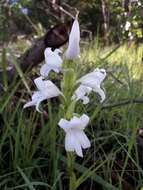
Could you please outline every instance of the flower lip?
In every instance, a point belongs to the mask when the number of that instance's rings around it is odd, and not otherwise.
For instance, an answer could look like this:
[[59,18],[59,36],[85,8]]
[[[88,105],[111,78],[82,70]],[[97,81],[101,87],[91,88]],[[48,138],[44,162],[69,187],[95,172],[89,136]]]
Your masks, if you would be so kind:
[[65,139],[65,147],[66,151],[75,151],[78,156],[83,157],[82,148],[85,149],[91,147],[90,142],[83,130],[84,130],[87,125],[89,121],[89,117],[85,114],[84,114],[79,118],[75,116],[74,117],[70,119],[70,121],[67,120],[62,118],[59,122],[58,125],[64,130],[66,134]]

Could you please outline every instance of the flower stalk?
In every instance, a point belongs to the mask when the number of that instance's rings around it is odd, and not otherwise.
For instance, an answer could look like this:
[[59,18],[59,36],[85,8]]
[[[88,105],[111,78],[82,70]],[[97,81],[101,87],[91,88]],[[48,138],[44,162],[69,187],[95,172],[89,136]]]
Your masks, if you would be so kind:
[[[64,96],[65,97],[61,103],[62,103],[63,113],[61,116],[67,119],[70,119],[73,115],[75,108],[75,102],[71,100],[71,99],[73,92],[76,80],[76,76],[73,68],[74,62],[70,60],[65,60],[63,64],[63,80],[61,86],[62,92]],[[67,152],[67,171],[69,179],[69,190],[73,190],[76,182],[76,177],[73,169],[73,165],[75,158],[74,153],[72,152]]]
[[74,154],[72,152],[68,152],[67,155],[67,170],[69,177],[69,190],[71,190],[75,189],[76,179],[75,173],[74,172],[74,168],[73,163],[74,165],[75,158]]

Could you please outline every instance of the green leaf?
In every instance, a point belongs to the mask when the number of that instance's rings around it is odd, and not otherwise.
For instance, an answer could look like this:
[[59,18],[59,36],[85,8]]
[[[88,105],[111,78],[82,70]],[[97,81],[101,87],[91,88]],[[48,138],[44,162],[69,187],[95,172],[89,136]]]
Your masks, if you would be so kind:
[[36,190],[33,185],[30,181],[25,174],[21,169],[21,168],[17,166],[17,168],[19,172],[23,178],[26,184],[29,188],[31,190]]

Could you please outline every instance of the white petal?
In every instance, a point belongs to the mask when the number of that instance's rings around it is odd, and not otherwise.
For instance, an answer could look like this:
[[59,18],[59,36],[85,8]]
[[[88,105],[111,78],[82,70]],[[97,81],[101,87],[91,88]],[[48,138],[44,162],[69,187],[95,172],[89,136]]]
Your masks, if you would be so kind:
[[56,49],[53,51],[52,52],[51,48],[46,48],[44,52],[44,56],[47,57],[51,55],[55,54],[59,55],[57,54],[61,53],[61,50],[60,49]]
[[22,107],[25,108],[36,105],[36,103],[32,101],[31,101],[27,103]]
[[69,121],[67,121],[67,120],[62,118],[62,120],[61,118],[58,124],[62,129],[64,129],[65,132],[68,132],[68,127],[69,129],[68,124],[69,126]]
[[78,156],[83,157],[82,149],[81,145],[77,142],[75,140],[75,151]]
[[75,135],[79,142],[83,149],[84,148],[85,149],[90,147],[91,146],[90,142],[85,133],[81,130],[75,130]]
[[60,67],[56,68],[53,68],[52,70],[57,73],[58,73],[62,70],[61,69]]
[[93,86],[97,85],[98,83],[97,79],[96,81],[95,78],[92,76],[85,76],[86,77],[81,79],[77,80],[82,83],[81,84],[85,85],[85,86],[93,88]]
[[83,130],[87,125],[89,121],[89,117],[85,114],[84,114],[79,118],[75,116],[70,120],[69,124],[69,128],[73,129],[77,129],[77,128],[81,130]]
[[50,98],[58,96],[63,93],[61,93],[61,92],[55,84],[52,88],[50,94],[49,92],[49,96],[52,97]]
[[69,123],[69,127],[73,129],[74,128],[78,128],[76,127],[81,125],[81,121],[80,118],[79,118],[75,116],[72,118],[71,119]]
[[54,51],[48,50],[46,50],[50,48],[46,48],[45,52],[44,50],[45,60],[46,64],[48,64],[51,68],[52,66],[55,67],[57,65],[61,65],[62,64],[62,60],[58,53],[61,51],[58,49]]
[[45,62],[46,62],[42,67],[40,71],[40,74],[43,76],[48,76],[48,73],[52,70],[58,72],[56,73],[60,72],[62,65],[62,60],[60,56],[59,55],[60,50],[58,49],[54,50],[56,51],[51,51],[51,48],[46,48],[44,52],[45,58]]
[[38,89],[39,90],[43,90],[45,88],[45,84],[43,79],[41,75],[40,77],[36,78],[34,81],[35,84]]
[[65,141],[65,147],[66,151],[74,151],[74,147],[75,139],[72,133],[73,132],[68,132],[67,134],[66,132]]
[[84,85],[80,85],[75,92],[75,96],[77,97],[77,100],[82,98],[85,94],[89,94],[92,90],[93,89]]
[[32,101],[29,102],[24,105],[24,109],[25,108],[32,106],[35,106],[40,99],[41,101],[41,94],[37,91],[33,93],[35,94],[32,95]]
[[65,57],[68,59],[74,59],[78,57],[80,52],[79,42],[80,40],[80,31],[79,24],[77,19],[75,19],[75,21],[73,23],[69,38],[69,42],[68,47],[65,53]]
[[47,99],[50,98],[55,97],[61,94],[60,90],[58,88],[54,83],[49,80],[37,80],[37,79],[34,81],[39,90],[40,91],[38,91],[40,95],[43,99]]
[[52,54],[53,53],[51,49],[52,48],[46,48],[44,52],[44,56],[46,57]]
[[93,86],[100,86],[101,82],[103,81],[106,76],[106,71],[103,69],[95,69],[94,71],[87,74],[80,78],[77,82],[81,82],[80,83],[90,87],[93,88],[95,87]]
[[82,149],[80,144],[77,140],[75,134],[73,132],[69,132],[66,134],[65,141],[65,147],[66,151],[75,151],[78,156],[83,157]]
[[85,97],[86,93],[88,95],[92,90],[93,89],[84,85],[80,85],[77,89],[72,97],[72,101],[73,100],[77,101],[81,99],[82,101],[83,99],[83,104],[87,104],[89,101],[89,99],[86,95]]
[[82,125],[81,126],[83,130],[88,124],[89,122],[89,117],[85,114],[84,114],[80,117],[81,123]]
[[44,96],[48,98],[50,98],[58,96],[62,93],[61,92],[56,85],[49,80],[45,81],[45,89],[40,92],[44,95],[42,96]]
[[83,130],[87,125],[89,121],[89,117],[85,114],[83,114],[80,118],[75,116],[72,118],[71,119],[68,124],[68,127],[71,129],[77,129],[77,128],[81,130]]
[[49,67],[52,68],[62,66],[62,60],[60,56],[56,54],[54,56],[54,54],[46,58],[45,59],[46,65],[47,63]]
[[96,78],[100,86],[101,82],[103,82],[103,81],[105,78],[107,74],[106,75],[106,70],[104,69],[98,69],[98,68],[94,70],[94,78]]
[[53,51],[57,54],[61,53],[63,52],[59,49],[56,49]]
[[36,110],[41,113],[43,112],[39,109],[39,106],[42,100],[41,100],[37,102],[36,105]]
[[40,100],[36,102],[35,101],[31,101],[25,104],[24,107],[25,108],[32,106],[36,106],[36,110],[41,113],[43,113],[39,110],[39,106],[42,100]]
[[49,64],[45,64],[41,67],[40,72],[40,74],[45,77],[48,76],[48,75],[51,70],[48,65]]
[[78,58],[80,51],[79,45],[76,45],[75,41],[76,43],[76,40],[72,40],[74,41],[69,45],[67,51],[66,49],[65,55],[66,59],[72,60]]
[[76,38],[79,43],[80,39],[80,30],[79,23],[77,19],[75,19],[73,23],[72,27],[69,38],[71,38],[68,40],[71,40],[75,38]]
[[82,99],[83,101],[84,106],[85,105],[89,103],[89,98],[86,96],[85,95]]
[[104,101],[106,97],[104,92],[101,88],[97,87],[94,87],[93,91],[99,94],[101,98],[101,101],[99,102],[103,102]]

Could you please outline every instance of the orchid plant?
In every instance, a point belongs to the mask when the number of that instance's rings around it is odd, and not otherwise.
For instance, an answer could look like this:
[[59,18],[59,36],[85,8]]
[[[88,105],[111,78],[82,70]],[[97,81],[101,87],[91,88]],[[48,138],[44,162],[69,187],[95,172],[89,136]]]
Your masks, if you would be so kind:
[[[44,65],[40,68],[40,74],[41,76],[35,79],[34,82],[38,90],[34,92],[32,96],[32,100],[24,105],[24,109],[30,106],[36,106],[36,111],[43,112],[39,108],[40,103],[44,100],[52,98],[59,96],[63,97],[64,101],[61,100],[62,107],[64,107],[63,111],[61,112],[58,125],[64,130],[65,134],[65,150],[72,155],[67,159],[69,163],[73,161],[74,153],[76,153],[79,157],[83,157],[82,149],[88,149],[91,145],[90,141],[86,135],[84,131],[88,124],[90,119],[89,116],[83,113],[80,116],[80,113],[75,113],[75,109],[77,101],[82,100],[82,104],[87,104],[90,102],[89,95],[92,91],[99,94],[101,98],[100,102],[103,102],[105,99],[105,91],[101,88],[101,84],[106,76],[106,70],[97,68],[78,79],[76,79],[76,73],[74,70],[75,60],[79,60],[80,48],[79,44],[80,40],[80,29],[77,16],[73,23],[69,37],[69,42],[68,47],[64,54],[63,58],[58,54],[62,52],[59,49],[51,50],[51,48],[46,48],[44,53],[45,57],[45,61]],[[51,80],[47,80],[51,71],[58,73],[60,72],[63,73],[63,79],[61,83],[61,91]],[[70,189],[74,188],[73,187],[72,178],[70,175]],[[74,173],[73,172],[73,168],[71,166],[70,170],[70,174]]]

